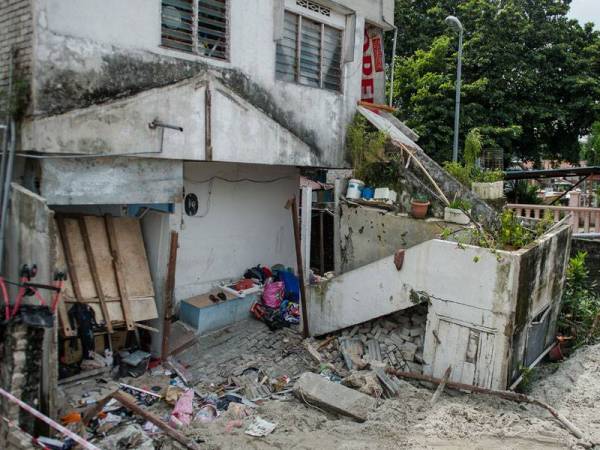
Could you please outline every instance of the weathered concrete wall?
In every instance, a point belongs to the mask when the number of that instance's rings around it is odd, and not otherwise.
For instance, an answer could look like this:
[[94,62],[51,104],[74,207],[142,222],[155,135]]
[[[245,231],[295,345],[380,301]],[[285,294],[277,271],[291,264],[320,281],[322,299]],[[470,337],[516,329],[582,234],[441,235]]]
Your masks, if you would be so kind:
[[320,285],[311,287],[309,306],[310,334],[322,334],[379,317],[421,302],[428,302],[429,308],[424,353],[424,371],[440,378],[450,364],[453,368],[451,380],[503,389],[525,358],[530,339],[535,338],[537,316],[546,307],[549,312],[541,335],[542,345],[552,339],[561,295],[570,234],[569,226],[563,226],[527,248],[513,252],[497,251],[440,240],[430,240],[406,250],[402,269],[398,272],[391,256],[346,273]]
[[436,219],[417,220],[406,214],[397,214],[389,213],[380,209],[365,207],[359,207],[343,204],[340,209],[340,237],[341,269],[342,273],[355,269],[393,254],[399,249],[406,249],[439,236],[445,228],[453,230],[463,227]]
[[[36,263],[38,271],[35,282],[44,284],[52,282],[55,268],[56,252],[55,232],[53,218],[53,212],[48,208],[46,200],[15,183],[12,183],[9,216],[9,224],[7,230],[5,254],[7,261],[5,277],[10,280],[18,280],[20,268],[25,264],[31,266]],[[48,291],[41,291],[41,295],[49,302],[51,296]],[[34,299],[33,303],[38,304]]]
[[[9,65],[11,49],[17,50],[15,62],[14,80],[20,82],[29,82],[31,77],[33,32],[32,0],[2,0],[0,3],[0,92],[7,90],[10,66]],[[3,112],[5,107],[4,98],[0,95],[0,111]]]
[[589,273],[590,280],[596,284],[591,285],[591,288],[600,294],[600,240],[577,238],[573,238],[571,242],[571,250],[570,257],[574,257],[578,252],[583,251],[587,253],[586,263]]
[[171,216],[171,227],[179,231],[179,246],[177,264],[175,297],[177,301],[207,292],[220,281],[241,278],[245,270],[258,264],[271,265],[278,263],[295,267],[295,255],[292,223],[290,211],[284,208],[286,201],[297,193],[299,182],[298,169],[291,167],[265,166],[242,164],[203,163],[184,163],[184,188],[186,193],[194,193],[198,198],[198,211],[196,216],[187,216],[182,210],[181,204],[177,205],[176,213]]
[[[125,3],[115,0],[110,0],[99,3],[88,0],[67,4],[58,0],[37,0],[35,11],[36,37],[33,100],[35,116],[60,114],[76,108],[83,108],[150,89],[165,86],[199,74],[206,74],[209,67],[219,73],[219,81],[310,147],[315,157],[309,164],[334,167],[345,165],[343,144],[346,126],[350,121],[360,94],[362,43],[365,19],[362,15],[357,16],[354,44],[354,61],[345,64],[343,72],[343,93],[275,80],[274,0],[260,2],[230,1],[230,61],[217,61],[160,47],[160,2],[154,2],[151,7],[139,0]],[[354,2],[360,4],[362,13],[382,24],[382,11],[389,16],[391,1],[386,0],[376,8],[367,7],[368,1]],[[104,131],[125,137],[134,130],[126,126],[131,121],[123,114],[113,111],[112,129]],[[269,152],[280,153],[280,148],[263,148],[258,153],[253,147],[242,153],[252,159]],[[37,141],[32,149],[46,152],[45,142]],[[237,132],[236,145],[243,147],[246,137]],[[197,126],[201,126],[201,117],[195,117]],[[123,33],[128,29],[135,29],[137,33]],[[148,148],[156,149],[155,139]],[[171,120],[182,117],[171,113]],[[83,148],[77,148],[78,152],[91,152]],[[198,153],[194,153],[194,159],[200,160]],[[285,163],[297,164],[293,160]]]
[[182,200],[183,163],[179,161],[129,157],[110,158],[50,159],[41,160],[41,194],[50,205],[80,205],[154,203],[173,203]]

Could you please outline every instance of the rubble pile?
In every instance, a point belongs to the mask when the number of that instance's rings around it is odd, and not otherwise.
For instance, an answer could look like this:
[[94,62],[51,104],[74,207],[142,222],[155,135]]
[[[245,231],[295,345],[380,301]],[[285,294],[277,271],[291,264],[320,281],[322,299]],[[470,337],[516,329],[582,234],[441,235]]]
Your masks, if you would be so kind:
[[370,365],[382,365],[404,371],[422,373],[423,355],[423,348],[427,318],[427,305],[418,305],[409,309],[351,327],[334,334],[336,339],[327,338],[321,345],[317,340],[312,345],[318,349],[324,361],[330,362],[338,373],[364,368]]

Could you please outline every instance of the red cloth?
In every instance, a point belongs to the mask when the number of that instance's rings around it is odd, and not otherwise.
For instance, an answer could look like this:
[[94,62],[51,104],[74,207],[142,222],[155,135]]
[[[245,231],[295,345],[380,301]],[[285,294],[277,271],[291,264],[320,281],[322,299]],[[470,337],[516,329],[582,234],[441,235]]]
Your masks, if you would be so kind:
[[240,291],[252,288],[254,285],[253,281],[249,279],[242,279],[235,284],[235,290]]

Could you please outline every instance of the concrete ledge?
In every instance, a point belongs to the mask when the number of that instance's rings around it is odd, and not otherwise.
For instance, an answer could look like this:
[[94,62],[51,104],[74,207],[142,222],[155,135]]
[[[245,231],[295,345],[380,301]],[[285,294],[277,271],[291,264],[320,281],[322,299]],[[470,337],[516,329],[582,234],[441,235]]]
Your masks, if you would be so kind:
[[366,421],[369,410],[373,409],[376,405],[376,400],[369,396],[336,383],[334,383],[314,373],[306,372],[298,380],[294,386],[294,392],[299,399],[316,405],[330,411],[351,417],[361,422]]

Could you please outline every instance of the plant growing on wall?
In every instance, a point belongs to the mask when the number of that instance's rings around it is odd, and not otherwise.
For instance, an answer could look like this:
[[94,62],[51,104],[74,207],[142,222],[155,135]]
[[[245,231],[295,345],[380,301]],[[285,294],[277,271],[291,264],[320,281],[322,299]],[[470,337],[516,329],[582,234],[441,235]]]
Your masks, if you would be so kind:
[[470,130],[465,139],[464,155],[465,167],[475,167],[477,160],[481,155],[482,151],[482,137],[480,132],[477,128],[473,128],[475,129]]
[[0,110],[3,107],[7,107],[10,114],[15,120],[21,119],[25,114],[29,104],[30,84],[26,79],[15,77],[13,80],[13,92],[9,99],[8,87],[4,90],[0,90]]
[[396,162],[392,159],[391,161],[386,158],[385,152],[385,148],[387,137],[383,132],[377,130],[373,131],[369,129],[369,125],[366,119],[360,114],[356,114],[352,122],[347,131],[346,146],[349,155],[354,169],[354,176],[371,185],[386,185],[393,184],[397,181],[398,175]]

